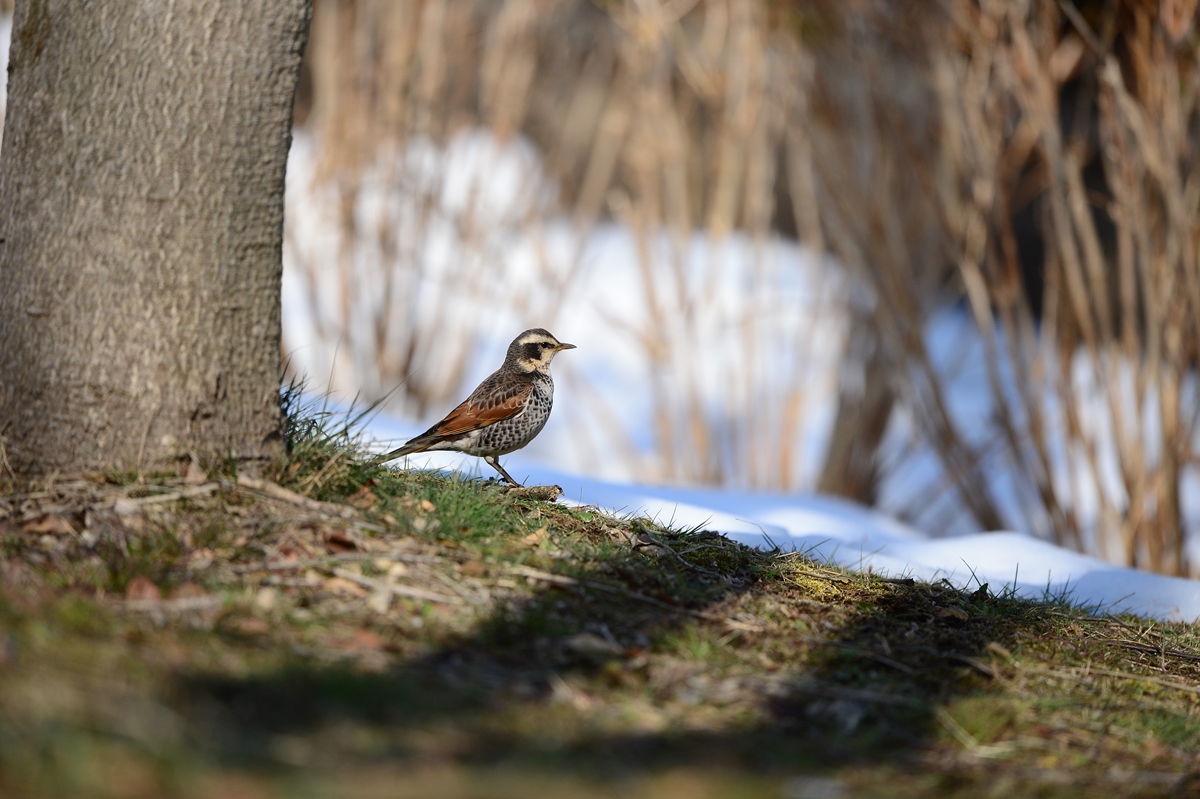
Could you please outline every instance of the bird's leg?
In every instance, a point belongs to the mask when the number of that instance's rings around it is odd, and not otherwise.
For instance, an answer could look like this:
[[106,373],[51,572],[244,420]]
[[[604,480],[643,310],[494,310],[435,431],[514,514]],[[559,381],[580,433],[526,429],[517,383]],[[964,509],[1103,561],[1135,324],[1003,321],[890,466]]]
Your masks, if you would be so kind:
[[513,479],[500,465],[497,457],[493,455],[487,455],[482,458],[500,473],[504,479],[514,486],[520,487],[523,485]]

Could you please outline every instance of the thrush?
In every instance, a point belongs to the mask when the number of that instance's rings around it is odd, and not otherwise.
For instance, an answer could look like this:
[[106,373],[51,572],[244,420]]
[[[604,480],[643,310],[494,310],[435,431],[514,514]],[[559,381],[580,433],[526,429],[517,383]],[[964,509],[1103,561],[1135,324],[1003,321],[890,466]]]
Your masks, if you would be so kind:
[[380,458],[380,462],[422,451],[451,450],[480,457],[515,487],[520,485],[500,465],[498,457],[526,446],[543,429],[551,412],[554,388],[549,366],[556,353],[576,346],[560,342],[545,329],[535,328],[521,333],[509,346],[503,365],[480,384],[466,400],[428,430]]

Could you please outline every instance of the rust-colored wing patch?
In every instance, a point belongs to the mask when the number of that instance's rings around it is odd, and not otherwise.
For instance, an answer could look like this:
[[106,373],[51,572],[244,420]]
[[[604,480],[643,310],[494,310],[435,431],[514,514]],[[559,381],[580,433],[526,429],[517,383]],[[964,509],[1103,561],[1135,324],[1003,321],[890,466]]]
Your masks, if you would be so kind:
[[482,390],[489,387],[486,382],[472,396],[450,412],[443,421],[436,425],[433,431],[437,436],[454,436],[493,424],[516,415],[525,405],[528,398],[533,389],[533,383],[529,382],[522,386],[514,386],[509,390],[501,392]]

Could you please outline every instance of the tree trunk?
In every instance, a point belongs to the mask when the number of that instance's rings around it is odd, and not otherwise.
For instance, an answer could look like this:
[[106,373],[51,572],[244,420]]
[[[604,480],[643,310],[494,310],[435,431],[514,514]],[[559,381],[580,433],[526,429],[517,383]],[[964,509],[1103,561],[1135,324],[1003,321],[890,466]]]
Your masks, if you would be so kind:
[[203,0],[92,2],[73,0],[26,0],[17,4],[12,32],[8,110],[0,168],[0,438],[18,474],[95,469],[168,469],[189,453],[229,458],[252,469],[280,453],[280,289],[284,177],[294,96],[312,0]]

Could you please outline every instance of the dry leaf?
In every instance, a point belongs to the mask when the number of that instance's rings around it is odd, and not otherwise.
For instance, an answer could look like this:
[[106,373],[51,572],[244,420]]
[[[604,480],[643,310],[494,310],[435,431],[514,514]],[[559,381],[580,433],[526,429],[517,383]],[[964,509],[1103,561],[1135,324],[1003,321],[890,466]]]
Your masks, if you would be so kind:
[[361,597],[367,595],[367,590],[361,586],[351,581],[341,577],[332,577],[324,581],[323,589],[331,593],[347,595],[357,597]]
[[318,639],[318,643],[324,647],[331,649],[340,649],[350,654],[363,655],[374,653],[385,648],[384,640],[375,633],[368,630],[355,630],[353,635],[347,636],[333,635],[323,636]]
[[193,455],[189,463],[184,476],[184,483],[191,486],[203,484],[208,481],[208,474],[200,465]]
[[369,630],[360,629],[354,631],[352,635],[348,637],[344,635],[329,635],[323,636],[317,641],[321,646],[332,649],[337,649],[349,653],[362,654],[379,651],[385,647],[383,639],[377,634]]
[[342,530],[332,530],[326,532],[324,538],[325,545],[330,554],[340,554],[358,550],[359,547],[355,539]]
[[365,484],[361,489],[349,498],[348,501],[351,505],[360,509],[369,509],[375,506],[378,502],[378,496]]
[[948,607],[937,610],[939,611],[935,614],[939,618],[955,618],[961,620],[966,620],[969,618],[969,614],[961,608],[957,607]]
[[362,652],[363,651],[376,651],[382,649],[384,644],[383,639],[377,634],[369,630],[361,629],[355,631],[353,638],[348,648],[352,651]]
[[152,600],[156,601],[161,599],[161,591],[155,583],[145,576],[137,576],[130,580],[127,586],[125,594],[126,599],[131,600]]
[[524,543],[531,547],[535,548],[548,542],[549,534],[546,528],[542,527],[522,539]]
[[218,557],[216,550],[209,548],[201,548],[193,551],[187,556],[188,568],[192,570],[201,570],[210,566],[214,559]]
[[169,594],[169,598],[174,599],[180,599],[202,597],[208,595],[205,590],[193,582],[188,581],[174,588]]
[[66,535],[74,534],[75,530],[69,522],[61,516],[53,515],[45,515],[35,521],[23,525],[24,532],[32,534],[43,534]]
[[318,554],[318,550],[299,538],[296,534],[290,533],[278,544],[277,552],[279,556],[271,561],[287,562],[310,558]]
[[234,631],[243,635],[251,636],[266,635],[269,631],[269,627],[266,621],[260,618],[254,617],[240,617],[229,622],[229,627]]

